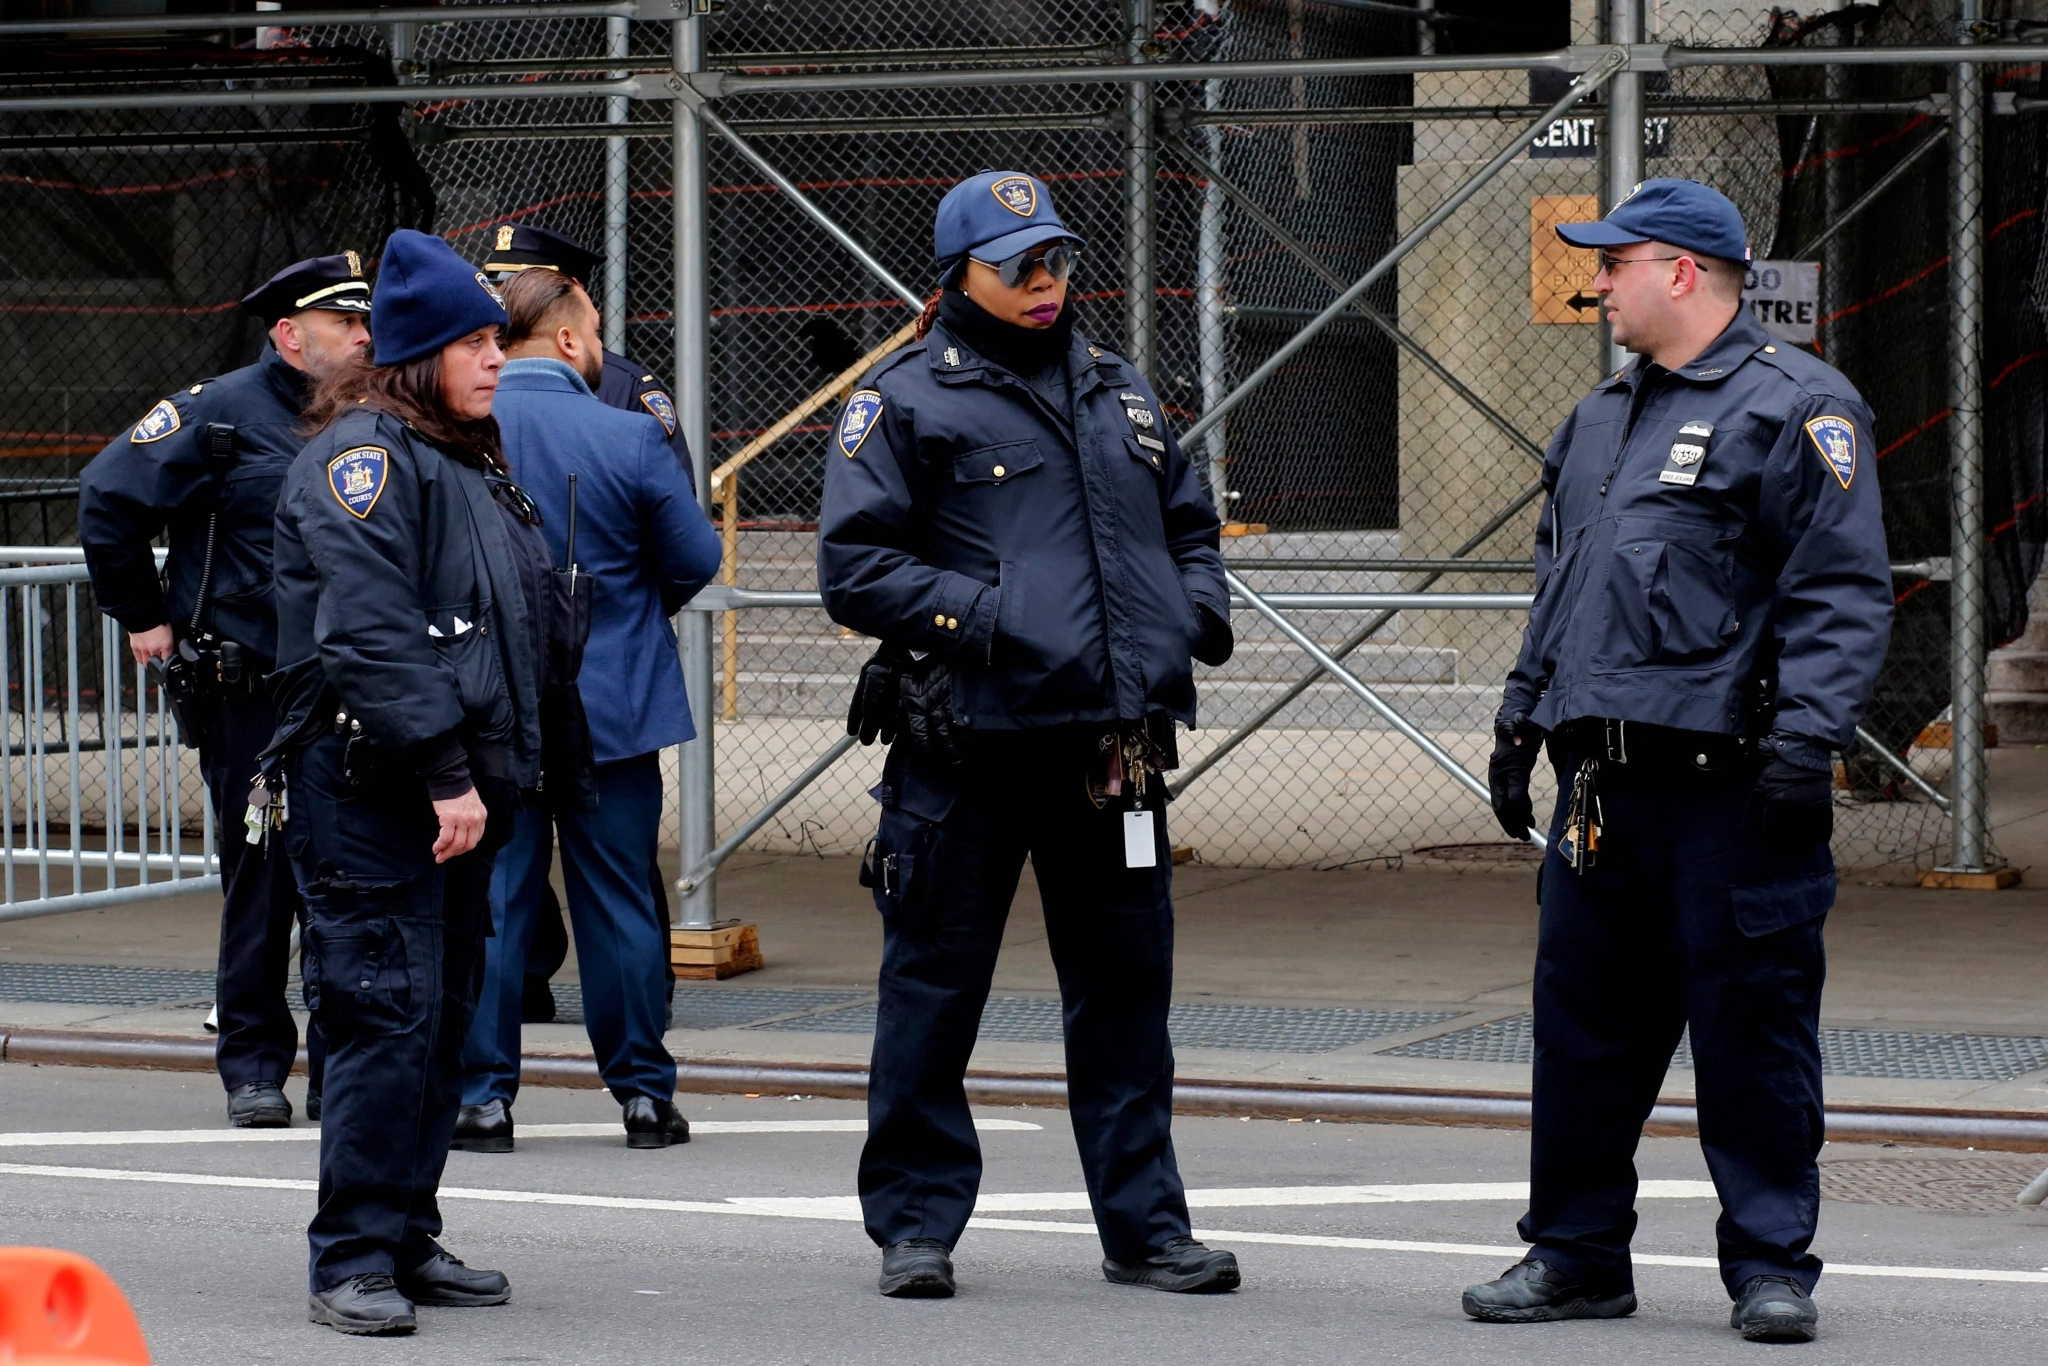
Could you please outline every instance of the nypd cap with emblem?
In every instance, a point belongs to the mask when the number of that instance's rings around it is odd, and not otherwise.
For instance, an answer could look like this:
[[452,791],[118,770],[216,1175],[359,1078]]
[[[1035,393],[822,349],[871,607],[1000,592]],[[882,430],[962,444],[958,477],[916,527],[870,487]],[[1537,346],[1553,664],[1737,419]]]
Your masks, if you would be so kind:
[[589,249],[566,235],[536,226],[506,224],[493,229],[493,247],[484,265],[486,271],[508,275],[535,268],[557,270],[587,287],[595,266],[604,260],[603,254]]
[[463,261],[442,238],[402,228],[387,238],[380,265],[371,321],[375,364],[382,366],[401,364],[421,358],[484,327],[504,327],[508,321],[501,295],[483,272]]
[[993,264],[1039,244],[1062,239],[1086,244],[1060,220],[1047,187],[1039,179],[1016,171],[984,171],[952,187],[941,201],[935,217],[934,236],[935,259],[943,266],[967,255]]
[[1737,261],[1750,260],[1743,217],[1733,202],[1720,192],[1691,179],[1657,178],[1641,182],[1600,221],[1556,224],[1556,234],[1568,244],[1583,248],[1599,248],[1655,241],[1708,256]]
[[241,300],[241,306],[269,327],[281,319],[309,309],[364,314],[371,312],[371,292],[358,252],[348,251],[339,254],[312,258],[288,266]]

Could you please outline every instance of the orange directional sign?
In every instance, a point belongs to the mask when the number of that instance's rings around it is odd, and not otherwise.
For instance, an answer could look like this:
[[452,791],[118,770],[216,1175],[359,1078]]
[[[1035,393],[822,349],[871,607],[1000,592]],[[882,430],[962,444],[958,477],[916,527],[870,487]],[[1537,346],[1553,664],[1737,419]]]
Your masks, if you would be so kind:
[[1553,227],[1560,222],[1588,221],[1600,217],[1597,196],[1591,195],[1533,196],[1531,203],[1530,272],[1531,322],[1538,324],[1598,324],[1599,312],[1591,284],[1598,268],[1597,251],[1570,247],[1557,236]]

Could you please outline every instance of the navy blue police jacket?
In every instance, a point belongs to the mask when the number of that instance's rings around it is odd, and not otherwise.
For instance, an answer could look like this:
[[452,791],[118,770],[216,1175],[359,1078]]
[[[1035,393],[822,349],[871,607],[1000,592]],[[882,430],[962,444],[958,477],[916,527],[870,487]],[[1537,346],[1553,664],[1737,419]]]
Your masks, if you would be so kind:
[[527,790],[539,780],[539,680],[530,635],[546,626],[529,620],[509,531],[481,470],[446,454],[398,418],[365,406],[344,415],[311,439],[291,467],[276,514],[277,697],[281,723],[273,749],[288,748],[330,722],[329,711],[338,702],[378,746],[426,767],[459,744],[473,773],[509,778]]
[[[98,453],[80,476],[80,538],[100,608],[132,633],[172,623],[181,635],[189,633],[205,562],[209,517],[218,512],[211,576],[200,625],[268,660],[276,653],[276,620],[272,602],[272,527],[281,484],[303,441],[296,428],[310,389],[305,376],[267,346],[258,362],[161,399],[131,430]],[[234,427],[231,455],[216,459],[208,433],[210,423]],[[168,528],[167,592],[157,574],[151,542]]]
[[644,369],[631,359],[609,350],[604,350],[604,370],[594,395],[602,402],[614,408],[653,416],[663,425],[668,446],[675,454],[687,476],[692,472],[691,458],[674,403],[665,385],[658,382],[652,372]]
[[1502,718],[1526,717],[1547,730],[1581,717],[1611,718],[1718,734],[1760,734],[1782,758],[1817,769],[1850,743],[1886,653],[1893,603],[1869,410],[1844,376],[1812,355],[1772,339],[1745,309],[1697,358],[1673,372],[1640,357],[1583,399],[1549,444],[1542,478],[1549,495],[1537,527],[1537,592],[1504,696]]
[[818,552],[820,585],[831,619],[864,634],[947,658],[954,670],[956,715],[972,728],[1017,729],[1142,717],[1163,710],[1191,727],[1196,721],[1191,652],[1202,632],[1197,603],[1227,621],[1229,604],[1218,545],[1219,522],[1149,386],[1129,362],[1075,334],[1067,358],[1072,420],[1003,367],[977,354],[942,323],[871,370],[845,407],[828,449]]

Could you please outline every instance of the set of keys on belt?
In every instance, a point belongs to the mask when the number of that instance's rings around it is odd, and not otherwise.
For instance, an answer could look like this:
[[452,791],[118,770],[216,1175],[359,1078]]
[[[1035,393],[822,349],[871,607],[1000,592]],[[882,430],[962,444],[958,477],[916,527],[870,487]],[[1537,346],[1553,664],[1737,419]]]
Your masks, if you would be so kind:
[[1571,868],[1581,873],[1595,865],[1604,820],[1597,788],[1599,760],[1585,759],[1580,765],[1573,779],[1563,830],[1559,840],[1559,852]]
[[245,819],[246,843],[267,848],[270,831],[282,829],[289,819],[286,785],[282,774],[273,775],[268,779],[260,772],[252,782]]

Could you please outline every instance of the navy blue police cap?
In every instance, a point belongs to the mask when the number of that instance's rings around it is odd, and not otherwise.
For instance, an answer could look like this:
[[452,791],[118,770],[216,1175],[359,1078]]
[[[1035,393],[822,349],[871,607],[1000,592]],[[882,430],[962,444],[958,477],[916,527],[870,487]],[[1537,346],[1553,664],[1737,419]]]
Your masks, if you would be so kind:
[[313,258],[290,265],[240,301],[243,308],[261,320],[267,329],[283,318],[310,309],[363,314],[371,312],[371,289],[365,277],[360,255],[352,250],[340,254]]
[[1745,227],[1740,211],[1725,195],[1694,180],[1656,177],[1640,183],[1602,219],[1593,222],[1556,225],[1557,236],[1575,247],[1599,248],[1657,241],[1691,252],[1734,261],[1750,260]]
[[442,238],[402,228],[387,239],[381,260],[371,319],[375,363],[383,367],[421,358],[484,327],[504,327],[508,321],[502,297],[486,275],[461,259]]
[[595,266],[605,259],[603,254],[589,249],[566,235],[535,226],[506,224],[494,228],[493,248],[483,268],[507,276],[535,268],[557,270],[587,287]]
[[941,201],[935,217],[934,238],[935,259],[942,265],[967,255],[992,264],[1046,242],[1064,239],[1085,245],[1059,218],[1047,187],[1035,177],[1012,171],[984,171],[952,187]]

